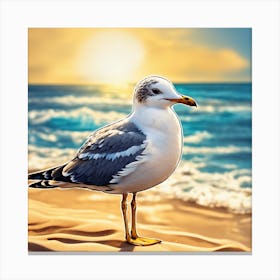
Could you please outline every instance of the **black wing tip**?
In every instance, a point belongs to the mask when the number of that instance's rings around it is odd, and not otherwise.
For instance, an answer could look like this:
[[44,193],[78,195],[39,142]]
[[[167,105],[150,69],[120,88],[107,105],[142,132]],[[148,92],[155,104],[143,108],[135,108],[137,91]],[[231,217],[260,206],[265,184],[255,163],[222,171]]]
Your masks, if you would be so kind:
[[43,174],[41,173],[30,173],[32,174],[28,174],[28,179],[44,179]]
[[42,170],[34,172],[28,174],[28,179],[41,180],[49,180],[53,179],[53,172],[54,172],[64,166],[60,166],[58,167],[54,167],[46,170]]
[[57,187],[54,185],[50,185],[48,181],[38,181],[40,182],[36,182],[31,184],[30,183],[28,187],[33,188],[43,188],[46,189],[53,188]]
[[41,183],[42,182],[37,182],[35,183],[29,184],[28,187],[31,188],[42,188]]

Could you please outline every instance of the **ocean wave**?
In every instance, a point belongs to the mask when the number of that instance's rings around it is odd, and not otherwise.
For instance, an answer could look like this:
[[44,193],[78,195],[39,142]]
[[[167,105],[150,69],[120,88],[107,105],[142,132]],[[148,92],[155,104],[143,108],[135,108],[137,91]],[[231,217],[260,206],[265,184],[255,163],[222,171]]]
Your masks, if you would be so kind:
[[57,104],[61,104],[65,106],[80,105],[78,106],[93,105],[100,104],[104,105],[108,104],[109,105],[131,105],[132,101],[128,98],[124,98],[122,95],[113,97],[95,95],[89,96],[83,96],[65,95],[67,96],[55,97],[33,97],[29,99],[30,104],[31,103],[38,103],[51,104],[55,103]]
[[58,110],[50,109],[42,111],[34,110],[29,111],[28,115],[30,120],[32,124],[41,124],[55,118],[75,119],[84,120],[92,120],[96,124],[101,124],[119,120],[127,116],[125,114],[114,111],[110,111],[106,112],[104,111],[92,110],[87,107],[80,107],[82,108],[71,110]]
[[[204,113],[208,114],[215,113],[249,113],[253,110],[252,109],[250,105],[223,105],[223,102],[222,102],[215,104],[198,104],[197,108],[194,108],[192,114],[196,115]],[[179,113],[184,117],[184,112],[185,114],[186,110],[181,104],[180,107],[176,105],[175,110]]]
[[247,105],[243,105],[229,106],[221,105],[223,106],[216,104],[218,105],[202,105],[202,104],[198,107],[198,111],[200,112],[207,113],[217,113],[232,112],[236,113],[241,112],[251,112],[251,106]]
[[[148,196],[142,196],[146,199],[157,200],[165,197],[174,198],[196,203],[203,206],[214,207],[220,207],[225,208],[232,212],[242,214],[251,213],[251,201],[252,191],[250,187],[252,183],[251,174],[251,170],[247,169],[236,169],[223,173],[211,173],[199,171],[204,167],[207,163],[190,161],[191,162],[182,161],[171,177],[157,187],[151,189]],[[43,169],[61,164],[70,160],[75,156],[77,150],[73,149],[43,148],[29,145],[29,170],[36,170]]]
[[[107,95],[78,96],[73,95],[65,95],[67,96],[45,97],[33,97],[29,99],[30,104],[34,103],[45,104],[59,104],[65,106],[65,107],[74,105],[83,107],[87,105],[90,106],[98,105],[119,106],[132,106],[132,96],[128,95],[114,95],[110,97]],[[199,113],[221,113],[228,112],[232,113],[251,112],[252,108],[251,105],[246,104],[240,105],[228,105],[223,101],[215,100],[210,101],[212,102],[207,101],[207,104],[203,103],[199,103],[196,111]],[[182,105],[178,112],[184,111],[185,113],[185,109],[182,109]]]
[[[66,138],[77,144],[78,144],[85,140],[93,131],[74,131],[60,130],[56,130],[55,133],[54,133],[49,129],[44,132],[41,132],[37,131],[32,134],[32,132],[30,138],[31,142],[34,142],[35,134],[37,139],[38,138],[45,141],[52,142],[57,142],[62,140],[60,139],[64,139]],[[206,131],[201,131],[203,132],[198,132],[192,135],[187,136],[183,138],[184,143],[199,143],[205,140],[213,138],[213,135],[209,133]],[[189,147],[186,149],[189,150]]]
[[205,140],[213,138],[213,135],[206,131],[199,131],[195,133],[195,134],[184,137],[184,143],[199,143],[203,141],[204,140]]
[[40,132],[36,131],[36,133],[31,134],[29,139],[30,143],[34,143],[36,140],[40,140],[46,141],[51,143],[64,142],[68,142],[70,141],[76,144],[82,144],[92,132],[93,131],[72,131],[56,130],[54,134],[52,132],[48,130],[47,132]]
[[154,200],[159,199],[163,196],[180,199],[184,201],[193,202],[200,205],[210,207],[224,208],[231,212],[241,214],[251,213],[252,205],[251,206],[252,189],[248,187],[246,188],[242,186],[247,185],[251,185],[251,171],[246,169],[235,170],[224,173],[213,173],[201,172],[196,164],[189,162],[181,162],[180,166],[177,169],[172,176],[163,183],[151,190],[154,195],[149,197]]
[[247,153],[251,152],[251,148],[246,146],[240,147],[231,145],[229,146],[209,147],[198,147],[184,146],[183,149],[183,153],[186,154],[230,154],[238,153],[242,152]]
[[54,148],[38,147],[33,145],[29,145],[28,148],[28,166],[29,170],[38,170],[43,169],[62,164],[72,159],[75,155],[77,151],[76,149],[65,148],[65,149]]

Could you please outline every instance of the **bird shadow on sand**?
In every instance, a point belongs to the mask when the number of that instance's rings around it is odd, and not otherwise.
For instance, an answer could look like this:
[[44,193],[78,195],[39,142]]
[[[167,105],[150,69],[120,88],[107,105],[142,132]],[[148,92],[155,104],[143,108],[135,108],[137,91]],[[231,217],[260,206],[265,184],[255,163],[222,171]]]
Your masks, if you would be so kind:
[[124,251],[126,252],[133,251],[133,250],[135,246],[133,245],[128,244],[126,241],[116,240],[118,239],[106,240],[102,240],[88,241],[84,241],[68,238],[48,238],[48,240],[55,240],[63,243],[70,244],[100,244],[109,246],[117,248],[120,248],[120,252]]
[[[120,252],[132,252],[135,246],[130,244],[125,241],[116,239],[108,239],[109,236],[114,234],[118,231],[111,229],[105,230],[92,232],[82,231],[83,230],[66,229],[54,226],[49,226],[31,230],[32,232],[42,236],[45,240],[45,246],[37,243],[33,241],[28,243],[28,251],[34,252],[57,251],[51,249],[48,245],[48,241],[54,241],[58,242],[62,245],[80,244],[81,245],[85,244],[89,245],[93,245],[98,244],[118,248]],[[84,237],[89,237],[88,240]]]
[[28,242],[28,251],[31,252],[40,252],[55,251],[50,249],[50,248],[37,244],[33,242]]

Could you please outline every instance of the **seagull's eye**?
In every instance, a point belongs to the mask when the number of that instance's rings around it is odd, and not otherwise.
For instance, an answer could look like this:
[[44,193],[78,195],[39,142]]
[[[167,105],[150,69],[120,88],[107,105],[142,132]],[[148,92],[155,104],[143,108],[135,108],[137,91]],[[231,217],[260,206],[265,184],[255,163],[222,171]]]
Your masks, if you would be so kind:
[[152,92],[155,94],[160,94],[161,92],[159,89],[155,88],[151,90],[153,91]]

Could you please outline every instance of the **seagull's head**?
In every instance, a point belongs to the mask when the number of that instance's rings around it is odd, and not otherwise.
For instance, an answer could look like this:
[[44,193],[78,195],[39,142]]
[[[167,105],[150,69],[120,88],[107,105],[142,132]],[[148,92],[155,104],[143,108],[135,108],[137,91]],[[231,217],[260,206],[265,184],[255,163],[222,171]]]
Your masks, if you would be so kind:
[[174,86],[170,81],[165,78],[158,76],[153,75],[145,78],[137,83],[134,90],[134,106],[146,106],[158,108],[166,108],[171,106],[177,103],[181,103],[190,106],[197,106],[195,100],[190,97],[179,94],[176,90]]

